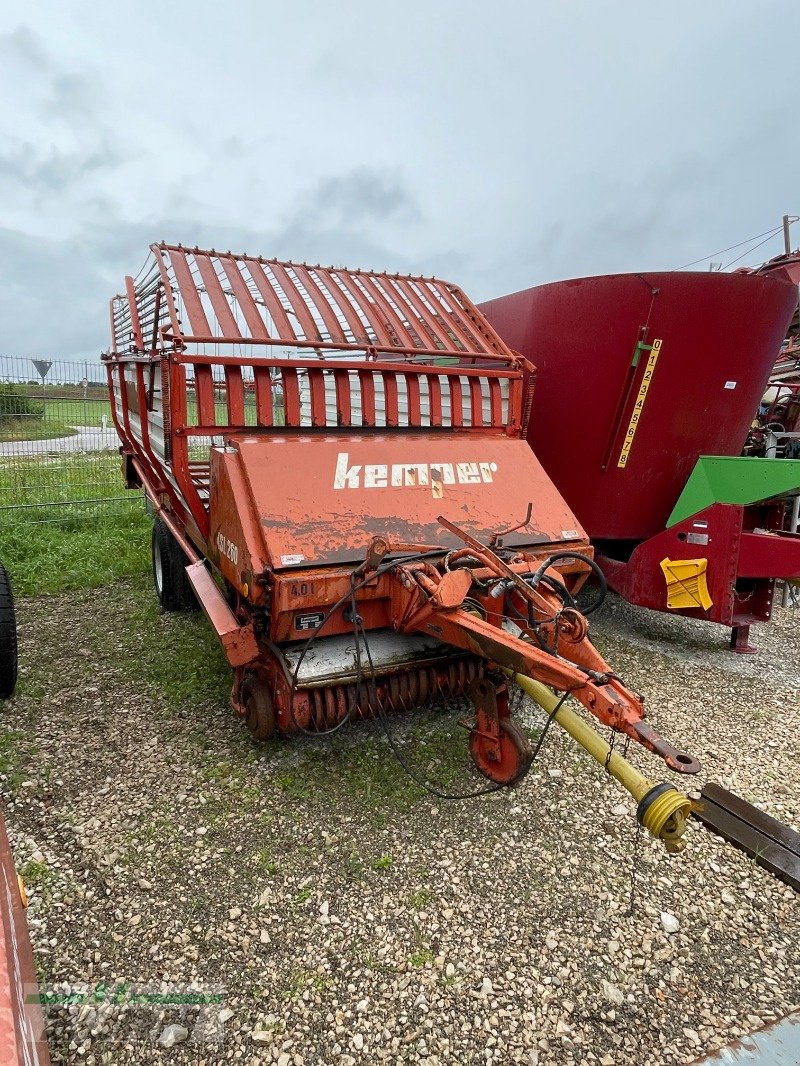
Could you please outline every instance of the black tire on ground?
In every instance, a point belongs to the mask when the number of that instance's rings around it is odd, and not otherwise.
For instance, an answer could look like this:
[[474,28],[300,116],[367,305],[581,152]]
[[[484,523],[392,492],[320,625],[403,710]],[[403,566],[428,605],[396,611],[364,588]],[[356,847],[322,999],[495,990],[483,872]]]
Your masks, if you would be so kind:
[[13,597],[10,581],[5,568],[0,565],[0,698],[9,698],[13,693],[17,682],[18,664],[18,655],[16,621]]
[[199,609],[195,595],[185,571],[188,561],[184,552],[164,523],[156,517],[153,525],[152,538],[152,563],[154,586],[160,604],[166,611],[187,611]]

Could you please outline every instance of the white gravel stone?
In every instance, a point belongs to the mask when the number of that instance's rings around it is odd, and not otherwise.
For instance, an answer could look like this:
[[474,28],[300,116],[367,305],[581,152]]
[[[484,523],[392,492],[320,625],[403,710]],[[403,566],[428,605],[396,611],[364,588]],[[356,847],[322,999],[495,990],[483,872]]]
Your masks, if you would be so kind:
[[603,994],[606,1000],[617,1006],[622,1005],[624,1001],[624,994],[618,987],[604,979],[601,984]]
[[187,1040],[190,1031],[185,1027],[176,1023],[172,1023],[165,1027],[161,1032],[157,1040],[158,1045],[163,1048],[170,1048],[177,1044],[182,1043]]
[[661,912],[660,916],[660,920],[663,930],[668,934],[673,934],[678,932],[680,928],[680,922],[676,916],[668,912]]

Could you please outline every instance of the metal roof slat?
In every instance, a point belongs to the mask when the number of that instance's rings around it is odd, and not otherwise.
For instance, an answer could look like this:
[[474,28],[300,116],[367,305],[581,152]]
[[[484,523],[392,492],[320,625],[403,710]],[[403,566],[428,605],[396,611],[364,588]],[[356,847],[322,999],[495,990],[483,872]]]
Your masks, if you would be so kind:
[[454,299],[452,291],[446,289],[442,290],[439,286],[439,282],[434,278],[424,283],[427,287],[429,293],[435,297],[438,312],[442,319],[465,346],[466,351],[461,353],[463,355],[470,354],[487,354],[482,344],[478,340],[478,352],[475,351],[477,338],[470,336],[452,313],[446,311],[441,302],[443,300],[448,303],[459,303],[459,307],[463,306]]
[[356,342],[361,342],[365,344],[371,343],[365,333],[365,327],[355,310],[352,304],[346,297],[332,275],[332,271],[325,268],[315,267],[314,272],[322,281],[344,316]]
[[316,307],[328,331],[331,340],[339,340],[343,343],[347,343],[340,323],[332,308],[331,304],[310,273],[309,268],[304,265],[294,265],[292,269]]
[[192,333],[198,336],[207,336],[212,332],[187,260],[185,249],[169,249],[169,259],[182,301],[188,314]]
[[376,336],[376,342],[367,339],[367,343],[370,347],[375,344],[392,348],[397,347],[383,325],[374,314],[366,297],[355,282],[353,273],[346,270],[336,270],[335,275],[341,282],[353,301],[354,305],[367,321]]
[[[358,276],[359,281],[373,298],[386,316],[387,322],[395,331],[397,338],[396,347],[409,347],[414,350],[419,348],[412,335],[397,314],[378,283],[376,277],[365,273]],[[425,347],[423,338],[419,338]]]
[[233,256],[227,256],[219,255],[219,259],[249,328],[252,338],[269,339],[269,335],[264,320],[236,261]]
[[279,339],[285,339],[290,343],[297,343],[300,339],[289,319],[285,309],[281,303],[275,290],[260,261],[251,257],[245,257],[243,261],[261,295],[277,329]]
[[206,292],[212,304],[219,325],[221,338],[230,338],[234,340],[240,340],[242,335],[229,304],[212,261],[212,256],[194,253],[194,258],[205,286]]
[[276,261],[271,261],[269,265],[271,270],[284,292],[303,330],[305,340],[311,342],[323,340],[317,326],[303,296],[290,276],[284,265]]
[[421,322],[428,325],[435,335],[445,346],[443,351],[463,354],[462,349],[458,347],[444,329],[440,327],[434,315],[429,311],[411,284],[400,278],[392,278],[392,282],[403,294],[408,302],[417,312]]

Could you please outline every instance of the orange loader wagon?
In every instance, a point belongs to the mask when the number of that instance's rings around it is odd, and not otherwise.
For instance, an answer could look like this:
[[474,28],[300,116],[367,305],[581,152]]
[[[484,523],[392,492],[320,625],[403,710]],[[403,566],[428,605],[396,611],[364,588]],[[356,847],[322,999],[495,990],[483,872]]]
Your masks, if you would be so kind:
[[[690,802],[670,784],[647,781],[613,747],[617,733],[659,755],[674,772],[698,771],[696,760],[667,743],[645,719],[643,699],[626,685],[590,642],[588,621],[574,597],[592,572],[605,589],[587,537],[525,441],[534,369],[510,350],[460,288],[440,280],[297,264],[162,244],[153,245],[147,265],[111,302],[112,348],[104,357],[127,486],[143,487],[153,509],[153,574],[158,599],[167,611],[203,607],[233,669],[232,705],[257,740],[292,731],[326,734],[362,718],[379,717],[391,741],[388,718],[396,712],[462,693],[471,697],[470,752],[491,790],[521,781],[535,754],[509,709],[509,684],[520,684],[561,725],[636,797],[638,820],[673,850],[680,850]],[[590,725],[591,717],[613,731],[610,745]],[[565,704],[570,695],[589,716]]]

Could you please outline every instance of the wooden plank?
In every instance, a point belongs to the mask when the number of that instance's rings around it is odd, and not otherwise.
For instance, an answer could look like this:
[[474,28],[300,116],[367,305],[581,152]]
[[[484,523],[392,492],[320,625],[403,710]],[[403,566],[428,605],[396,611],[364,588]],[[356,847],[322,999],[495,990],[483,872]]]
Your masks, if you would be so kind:
[[708,827],[748,854],[761,866],[800,892],[800,856],[793,853],[707,798],[703,798],[693,813],[700,820]]
[[800,856],[800,834],[788,826],[714,782],[709,782],[702,790],[701,795],[734,815],[788,850]]

